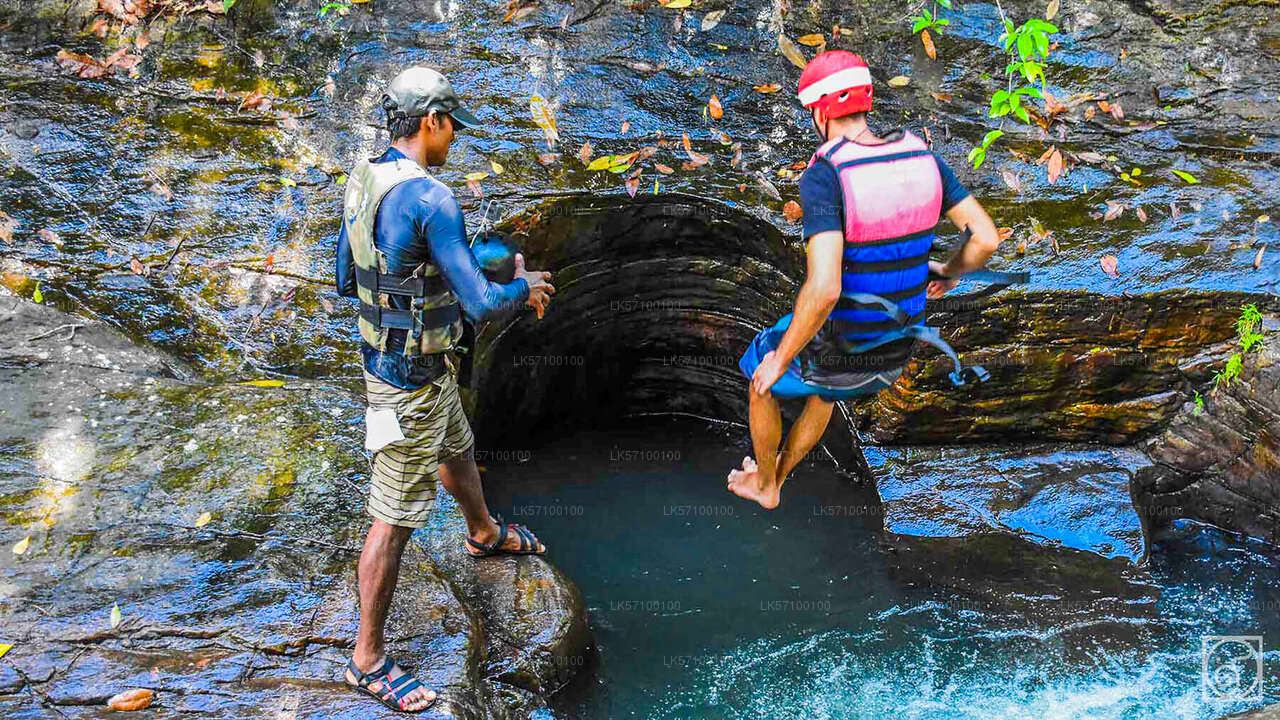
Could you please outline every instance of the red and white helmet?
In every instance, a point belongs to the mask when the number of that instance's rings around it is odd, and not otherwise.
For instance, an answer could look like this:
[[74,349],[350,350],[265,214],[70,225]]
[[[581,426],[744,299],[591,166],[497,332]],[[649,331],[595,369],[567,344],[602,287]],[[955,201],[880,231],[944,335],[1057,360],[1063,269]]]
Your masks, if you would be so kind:
[[836,118],[859,112],[870,111],[872,104],[872,81],[868,66],[859,55],[845,50],[831,50],[818,55],[806,65],[799,80],[798,99],[806,109],[819,108],[827,118]]

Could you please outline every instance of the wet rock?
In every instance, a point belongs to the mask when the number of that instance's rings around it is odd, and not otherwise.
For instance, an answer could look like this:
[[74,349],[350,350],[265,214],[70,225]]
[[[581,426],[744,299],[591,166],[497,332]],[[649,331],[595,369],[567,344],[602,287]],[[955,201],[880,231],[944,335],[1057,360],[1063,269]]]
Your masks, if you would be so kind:
[[0,695],[15,693],[25,686],[26,682],[23,678],[14,668],[5,666],[0,666]]
[[863,448],[884,506],[884,529],[893,535],[933,538],[953,538],[995,533],[1011,534],[1038,545],[1084,551],[1108,558],[1120,558],[1138,564],[1147,554],[1141,524],[1129,500],[1129,481],[1134,471],[1149,464],[1142,452],[1121,448],[1032,445],[1028,446]]
[[[1191,518],[1280,545],[1280,347],[1271,339],[1258,349],[1244,355],[1241,377],[1205,393],[1203,411],[1193,403],[1184,403],[1166,431],[1149,442],[1145,448],[1155,465],[1134,475],[1133,498],[1153,527],[1157,528],[1176,518]],[[1263,316],[1267,335],[1274,338],[1280,327],[1280,317]]]
[[1225,716],[1219,720],[1280,720],[1280,703],[1279,703],[1239,713],[1235,713],[1228,716]]
[[[1191,385],[1207,380],[1206,368],[1226,360],[1240,304],[1257,299],[1265,306],[1275,299],[1232,294],[1171,291],[1138,296],[1110,297],[1079,293],[1010,292],[976,303],[944,300],[931,306],[930,324],[939,326],[965,362],[983,365],[992,375],[986,382],[953,389],[946,377],[952,364],[933,350],[917,350],[900,381],[876,397],[862,413],[860,428],[879,444],[952,444],[958,442],[1041,439],[1127,444],[1159,432],[1184,403]],[[1208,353],[1211,359],[1188,367],[1185,361]]]
[[[156,718],[198,711],[216,717],[270,717],[289,708],[302,716],[322,710],[356,718],[390,717],[393,713],[343,687],[340,678],[356,634],[355,558],[368,521],[362,510],[367,467],[361,448],[363,403],[342,387],[290,380],[282,385],[204,384],[178,379],[162,354],[136,347],[109,327],[26,302],[3,297],[0,422],[0,520],[32,539],[25,555],[0,555],[0,618],[13,647],[3,664],[30,677],[38,694],[73,718],[97,712],[106,698],[132,686],[156,689]],[[463,524],[454,506],[442,504],[434,524],[452,550],[430,551],[421,541],[409,544],[388,626],[389,650],[443,695],[435,717],[481,718],[521,716],[541,704],[579,665],[557,659],[580,655],[587,643],[584,610],[573,585],[542,560],[470,561],[459,556]],[[109,623],[112,606],[120,607],[123,620],[115,629]],[[0,715],[16,712],[17,705],[0,698]]]
[[549,696],[568,683],[576,670],[583,667],[591,649],[591,636],[586,624],[586,610],[577,588],[554,566],[542,558],[497,557],[478,560],[467,556],[461,545],[467,528],[451,497],[440,496],[441,511],[423,538],[441,572],[458,588],[466,603],[485,620],[484,676],[536,696]]

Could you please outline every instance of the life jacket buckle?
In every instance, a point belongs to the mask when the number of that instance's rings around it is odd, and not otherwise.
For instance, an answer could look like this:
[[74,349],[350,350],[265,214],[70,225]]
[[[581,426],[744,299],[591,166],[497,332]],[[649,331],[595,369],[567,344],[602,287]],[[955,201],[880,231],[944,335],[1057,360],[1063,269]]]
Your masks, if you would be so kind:
[[948,377],[955,386],[962,386],[971,381],[975,383],[983,382],[989,379],[990,375],[982,366],[975,365],[961,368],[950,373]]

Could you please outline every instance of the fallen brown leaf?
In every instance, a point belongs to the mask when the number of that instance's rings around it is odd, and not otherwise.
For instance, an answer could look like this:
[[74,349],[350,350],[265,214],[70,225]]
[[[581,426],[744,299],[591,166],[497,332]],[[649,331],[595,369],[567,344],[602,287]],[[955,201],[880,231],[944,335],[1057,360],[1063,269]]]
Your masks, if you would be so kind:
[[948,103],[954,99],[953,93],[933,92],[929,92],[930,96],[934,98],[937,102]]
[[687,132],[683,132],[683,145],[690,160],[695,166],[705,164],[710,160],[709,156],[697,152],[692,149],[690,138]]
[[38,236],[47,243],[55,245],[61,245],[62,241],[59,235],[55,232],[46,228],[38,231]]
[[592,143],[586,141],[581,147],[578,156],[583,165],[587,165],[590,163],[593,153]]
[[1103,216],[1104,222],[1113,220],[1119,218],[1122,214],[1126,207],[1126,203],[1111,201],[1107,201],[1107,209]]
[[1263,243],[1259,248],[1253,262],[1253,267],[1255,270],[1260,269],[1263,257],[1267,244]]
[[718,120],[722,118],[724,114],[724,109],[722,104],[718,97],[713,94],[708,103],[708,113],[712,119]]
[[639,184],[639,177],[631,177],[625,181],[624,185],[629,195],[634,198],[638,190]]
[[1115,120],[1124,120],[1125,116],[1121,105],[1118,101],[1111,104],[1109,112]]
[[753,89],[761,93],[768,94],[778,92],[782,87],[776,83],[770,83],[768,84],[754,85]]
[[664,164],[660,163],[655,163],[654,168],[659,172],[663,174],[668,175],[674,173],[674,169]]
[[1112,255],[1105,255],[1100,258],[1100,264],[1103,272],[1113,277],[1118,277],[1118,260],[1116,256]]
[[1142,206],[1138,206],[1135,210],[1136,215],[1140,222],[1144,224],[1148,223],[1148,215]]
[[12,244],[13,231],[20,225],[17,220],[13,218],[3,211],[0,211],[0,240],[8,244]]
[[106,704],[109,709],[115,711],[133,711],[145,709],[151,705],[154,697],[154,691],[146,688],[138,688],[122,692],[110,698]]
[[1050,184],[1054,184],[1063,172],[1064,164],[1063,158],[1060,151],[1054,148],[1048,160],[1047,173]]
[[793,41],[784,34],[786,33],[780,33],[777,40],[779,51],[795,66],[803,70],[806,66],[808,61]]
[[621,125],[620,130],[620,135],[625,135],[629,130],[631,126],[629,121],[624,120]]
[[920,37],[927,56],[931,59],[936,60],[937,56],[936,48],[929,31],[927,29],[920,31]]
[[1002,170],[1001,175],[1006,185],[1013,191],[1018,194],[1022,194],[1023,190],[1020,182],[1016,175],[1008,170]]
[[795,200],[790,200],[782,207],[782,213],[787,220],[793,223],[797,222],[803,218],[803,211],[800,205]]
[[812,47],[818,47],[826,44],[826,38],[824,34],[820,33],[814,33],[797,37],[796,40],[799,44]]

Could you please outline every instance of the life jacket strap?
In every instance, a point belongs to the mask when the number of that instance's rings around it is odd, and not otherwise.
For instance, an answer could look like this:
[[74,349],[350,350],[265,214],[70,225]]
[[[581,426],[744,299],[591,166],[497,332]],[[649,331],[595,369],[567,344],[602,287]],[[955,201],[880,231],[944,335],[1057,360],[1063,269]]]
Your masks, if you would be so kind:
[[461,316],[459,305],[455,302],[447,305],[412,311],[392,309],[361,303],[360,308],[360,316],[377,327],[410,331],[417,337],[424,328],[447,327],[460,320]]
[[875,338],[856,344],[846,338],[838,321],[828,321],[836,346],[847,355],[861,354],[891,342],[904,338],[910,338],[920,340],[936,347],[952,360],[955,369],[947,376],[955,386],[963,386],[967,381],[980,382],[989,378],[989,373],[981,366],[963,366],[953,348],[941,337],[937,328],[913,324],[921,316],[910,316],[895,303],[883,297],[869,293],[854,293],[844,297],[869,309],[877,309],[887,314],[899,327],[890,329]]

